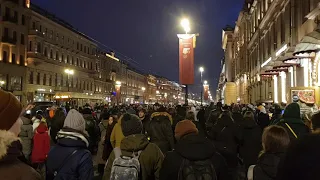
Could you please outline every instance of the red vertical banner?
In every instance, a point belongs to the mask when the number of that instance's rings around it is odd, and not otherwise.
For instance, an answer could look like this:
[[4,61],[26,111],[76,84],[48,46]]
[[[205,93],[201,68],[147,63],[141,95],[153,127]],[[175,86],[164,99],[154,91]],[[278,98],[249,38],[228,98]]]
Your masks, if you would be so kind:
[[179,78],[180,84],[186,85],[190,85],[194,84],[194,41],[195,35],[193,34],[178,34],[179,42]]
[[204,100],[207,101],[209,100],[209,85],[204,85],[203,89],[204,87]]

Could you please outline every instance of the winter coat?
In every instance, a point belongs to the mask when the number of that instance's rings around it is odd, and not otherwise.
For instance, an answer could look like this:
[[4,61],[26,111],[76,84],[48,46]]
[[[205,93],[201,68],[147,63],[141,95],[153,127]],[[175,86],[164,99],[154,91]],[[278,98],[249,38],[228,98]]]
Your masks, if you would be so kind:
[[32,163],[41,163],[45,162],[46,159],[49,151],[50,149],[50,138],[48,134],[48,129],[45,124],[40,124],[35,131],[35,133],[33,139],[33,146],[32,155],[31,157]]
[[[97,157],[96,155],[97,161],[95,161],[99,164],[104,164],[107,162],[102,158],[103,156],[103,152],[105,147],[105,143],[106,139],[105,141],[106,134],[108,127],[109,124],[107,123],[110,121],[106,120],[102,120],[100,124],[99,122],[99,127],[101,134],[101,139],[98,146],[98,150]],[[110,133],[111,135],[111,132]],[[110,140],[109,141],[110,143]]]
[[63,128],[65,117],[65,115],[63,111],[59,109],[59,110],[56,111],[54,116],[51,120],[50,135],[52,141],[55,145],[57,142],[56,137],[58,132]]
[[[131,135],[126,137],[122,140],[120,148],[123,155],[127,156],[131,156],[132,152],[136,152],[142,150],[139,159],[141,170],[141,180],[158,180],[159,178],[160,169],[163,161],[164,157],[160,149],[154,144],[149,142],[146,136],[142,134],[139,134],[135,135]],[[112,164],[115,158],[115,154],[111,153],[106,166],[103,178],[103,180],[109,180],[111,172]]]
[[89,138],[89,150],[92,152],[94,152],[95,148],[97,148],[100,140],[100,131],[95,119],[92,114],[84,114],[83,116],[86,122],[86,131],[88,132]]
[[33,134],[33,129],[31,120],[25,117],[21,117],[22,121],[23,121],[23,125],[21,127],[21,131],[19,135],[19,137],[21,140],[22,147],[22,151],[24,155],[27,159],[29,159],[32,151],[32,141],[34,133]]
[[253,171],[253,179],[256,180],[272,180],[276,179],[278,169],[280,168],[278,167],[281,161],[283,161],[284,155],[286,154],[282,153],[278,153],[274,154],[268,153],[264,153],[259,157],[258,162],[254,168]]
[[270,124],[269,115],[262,112],[259,112],[257,119],[257,123],[260,127],[262,130]]
[[165,112],[156,112],[152,114],[150,123],[149,124],[149,129],[148,134],[150,138],[150,142],[155,143],[161,150],[164,154],[168,151],[172,150],[174,147],[174,138],[172,128],[172,116]]
[[232,115],[232,117],[236,125],[237,124],[239,126],[241,126],[243,122],[244,121],[243,116],[240,112],[233,112]]
[[206,122],[206,129],[207,131],[211,131],[211,130],[216,123],[218,119],[218,118],[222,112],[222,110],[220,109],[214,109],[216,110],[212,110]]
[[[311,133],[310,132],[309,128],[305,125],[301,118],[300,113],[300,108],[298,104],[296,103],[290,103],[286,108],[284,112],[283,117],[277,125],[284,127],[287,131],[290,137],[291,142],[292,141],[297,139],[296,138],[290,129],[291,128],[297,136],[298,138],[309,133]],[[289,128],[286,124],[286,123],[291,127]]]
[[204,130],[206,129],[205,126],[206,121],[205,118],[205,112],[204,108],[201,108],[197,114],[197,119],[198,119],[200,124]]
[[21,157],[24,157],[21,151],[21,144],[19,141],[18,137],[15,136],[12,132],[8,131],[0,130],[0,178],[4,180],[41,180],[41,176],[30,166],[20,160]]
[[215,169],[218,180],[230,180],[227,169],[227,165],[224,158],[217,152],[210,140],[195,134],[191,134],[186,136],[179,140],[175,147],[175,150],[167,153],[164,160],[160,173],[160,180],[177,180],[178,178],[179,171],[182,165],[184,159],[187,159],[191,161],[195,161],[211,159],[213,165]]
[[147,132],[149,128],[150,118],[149,116],[145,115],[146,116],[142,119],[141,120],[141,121],[143,125],[143,132],[142,130],[143,134],[147,135]]
[[112,131],[110,139],[111,145],[114,147],[112,148],[120,147],[120,145],[123,138],[124,140],[124,136],[122,132],[121,123],[121,118],[120,118],[117,123],[117,125],[116,123]]
[[240,141],[241,136],[240,131],[240,127],[235,124],[232,119],[228,117],[224,114],[221,119],[220,117],[217,122],[213,127],[209,134],[209,138],[214,141],[213,142],[219,153],[223,155],[227,162],[230,169],[231,168],[236,167],[238,164],[237,152]]
[[103,151],[102,158],[104,161],[107,161],[110,155],[113,150],[113,147],[110,140],[111,134],[113,130],[113,129],[117,122],[116,121],[112,121],[114,122],[110,125],[111,124],[108,124],[104,138],[104,147]]
[[[88,180],[93,179],[93,163],[91,154],[88,149],[89,143],[85,134],[69,128],[64,128],[58,132],[57,137],[57,144],[50,150],[46,164],[47,168],[47,173],[56,171],[60,167],[62,163],[65,163],[61,168],[56,177],[56,179],[71,180]],[[67,162],[63,161],[70,156],[76,149],[78,151],[69,158]]]
[[259,154],[262,149],[261,142],[262,135],[262,131],[260,127],[258,126],[254,120],[246,120],[242,123],[241,130],[241,138],[239,152],[240,156],[243,160],[246,170],[251,165],[253,165],[257,163],[258,158]]

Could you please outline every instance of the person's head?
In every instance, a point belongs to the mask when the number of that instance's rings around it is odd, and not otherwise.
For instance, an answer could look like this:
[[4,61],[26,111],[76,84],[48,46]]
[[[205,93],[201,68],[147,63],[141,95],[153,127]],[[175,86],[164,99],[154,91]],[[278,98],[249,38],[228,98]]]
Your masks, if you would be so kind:
[[195,119],[195,115],[193,111],[188,111],[186,115],[186,120],[194,121]]
[[85,128],[86,123],[82,115],[77,111],[73,109],[71,110],[70,110],[64,122],[64,127],[66,127],[85,133]]
[[315,114],[314,114],[311,119],[313,132],[319,134],[320,134],[320,112],[319,112]]
[[143,126],[141,121],[138,116],[137,116],[133,114],[125,113],[127,114],[124,114],[121,120],[121,126],[123,134],[125,137],[128,136],[135,134],[141,134],[143,129]]
[[9,93],[2,90],[0,90],[0,130],[10,131],[11,132],[18,136],[21,130],[21,126],[23,123],[20,117],[20,116],[22,112],[22,105],[12,93]]
[[264,114],[266,114],[267,113],[265,107],[263,105],[259,105],[261,106],[257,106],[259,107],[256,109],[260,110],[258,111]]
[[179,140],[185,136],[191,134],[198,134],[198,130],[196,126],[192,121],[188,120],[184,120],[179,122],[178,122],[175,128],[175,137],[178,141]]
[[246,111],[243,116],[244,120],[247,120],[254,121],[254,116],[253,112],[249,111]]
[[82,114],[87,115],[85,114],[92,115],[92,110],[89,108],[87,107],[82,110]]
[[290,142],[290,140],[289,136],[287,132],[284,128],[280,126],[273,125],[265,128],[262,136],[262,140],[263,152],[266,153],[270,153],[285,152]]
[[144,118],[146,114],[146,110],[144,109],[140,109],[139,114],[138,112],[139,118],[143,119]]

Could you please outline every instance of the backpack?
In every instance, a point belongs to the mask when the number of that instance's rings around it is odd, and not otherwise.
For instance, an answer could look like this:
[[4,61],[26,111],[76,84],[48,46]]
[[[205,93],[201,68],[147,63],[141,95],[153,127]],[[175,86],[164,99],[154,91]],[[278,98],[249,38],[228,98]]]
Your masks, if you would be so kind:
[[184,159],[180,167],[180,169],[178,175],[178,180],[217,180],[217,177],[215,169],[212,163],[211,159],[204,160],[198,161],[191,161],[187,159]]
[[138,180],[140,177],[140,170],[141,172],[139,158],[142,151],[134,152],[133,152],[132,156],[124,156],[120,154],[122,154],[120,148],[116,148],[113,150],[118,152],[114,152],[116,157],[112,165],[111,171],[110,180]]

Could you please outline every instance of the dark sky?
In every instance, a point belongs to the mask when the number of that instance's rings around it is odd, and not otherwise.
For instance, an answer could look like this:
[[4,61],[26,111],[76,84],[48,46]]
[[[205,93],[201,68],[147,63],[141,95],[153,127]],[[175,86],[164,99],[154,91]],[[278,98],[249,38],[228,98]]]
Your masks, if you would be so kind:
[[214,94],[220,71],[220,63],[223,56],[223,52],[221,48],[221,41],[222,29],[228,24],[234,25],[243,4],[244,0],[32,0],[32,2],[70,23],[78,30],[99,41],[109,47],[115,50],[117,54],[131,58],[130,63],[147,72],[149,71],[168,78],[172,80],[178,81],[178,42],[177,33],[184,33],[180,25],[180,20],[184,17],[189,17],[191,24],[191,33],[199,33],[200,35],[197,40],[197,47],[195,51],[195,66],[197,85],[192,86],[192,92],[197,93],[200,81],[200,74],[198,70],[199,66],[205,66],[204,79],[208,80],[211,86],[211,90]]

